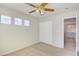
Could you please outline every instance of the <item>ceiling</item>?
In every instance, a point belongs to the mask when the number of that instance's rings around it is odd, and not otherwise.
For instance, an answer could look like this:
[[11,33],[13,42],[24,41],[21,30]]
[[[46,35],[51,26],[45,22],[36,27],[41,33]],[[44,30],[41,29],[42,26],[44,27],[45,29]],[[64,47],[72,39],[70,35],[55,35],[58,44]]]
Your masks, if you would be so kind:
[[[12,9],[14,9],[21,12],[25,13],[32,16],[40,18],[40,17],[44,17],[48,16],[62,12],[69,10],[72,10],[72,8],[75,9],[73,8],[79,7],[79,4],[77,3],[49,3],[46,7],[54,8],[55,10],[55,12],[50,12],[52,13],[48,12],[44,12],[46,13],[42,16],[38,13],[37,12],[29,14],[28,12],[34,9],[34,8],[24,3],[1,3],[0,5],[2,5],[8,7]],[[34,3],[32,4],[36,4],[38,3]]]

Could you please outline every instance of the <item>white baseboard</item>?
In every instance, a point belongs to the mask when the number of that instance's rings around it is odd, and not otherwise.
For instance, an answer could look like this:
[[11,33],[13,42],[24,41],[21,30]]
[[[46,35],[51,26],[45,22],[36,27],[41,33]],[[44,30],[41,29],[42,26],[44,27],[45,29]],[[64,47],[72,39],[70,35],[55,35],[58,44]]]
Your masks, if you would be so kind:
[[48,44],[52,46],[54,46],[60,48],[65,48],[63,47],[59,46],[54,43],[49,43],[41,41],[39,42],[42,42]]

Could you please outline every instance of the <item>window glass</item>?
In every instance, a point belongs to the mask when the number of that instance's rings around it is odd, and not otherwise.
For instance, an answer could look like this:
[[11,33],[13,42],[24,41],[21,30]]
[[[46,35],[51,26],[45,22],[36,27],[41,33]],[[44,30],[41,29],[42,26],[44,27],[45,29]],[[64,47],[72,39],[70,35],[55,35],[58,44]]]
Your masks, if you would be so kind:
[[28,20],[24,20],[24,26],[30,26],[30,21]]
[[2,15],[1,18],[1,24],[11,24],[11,17],[10,16],[6,16]]
[[18,18],[15,18],[15,25],[22,25],[22,19]]

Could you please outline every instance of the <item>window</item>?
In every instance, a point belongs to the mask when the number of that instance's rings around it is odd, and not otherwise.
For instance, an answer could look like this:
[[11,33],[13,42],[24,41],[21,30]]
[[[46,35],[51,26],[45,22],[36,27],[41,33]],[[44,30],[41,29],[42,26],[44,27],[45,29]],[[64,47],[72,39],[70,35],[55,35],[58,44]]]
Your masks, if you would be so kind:
[[22,19],[18,18],[15,18],[15,25],[22,25]]
[[1,24],[11,24],[11,17],[10,16],[6,16],[2,15],[1,18]]
[[24,26],[30,26],[30,21],[28,20],[24,20]]

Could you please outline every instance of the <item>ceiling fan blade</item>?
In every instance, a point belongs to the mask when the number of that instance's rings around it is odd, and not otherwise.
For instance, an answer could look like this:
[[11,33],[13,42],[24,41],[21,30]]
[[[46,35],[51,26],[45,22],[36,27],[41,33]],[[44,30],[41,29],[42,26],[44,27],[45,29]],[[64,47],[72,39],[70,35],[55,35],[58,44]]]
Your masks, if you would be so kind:
[[33,10],[28,13],[31,13],[36,12],[36,10]]
[[30,6],[37,8],[36,6],[30,3],[24,3],[27,4]]
[[44,7],[49,3],[41,3],[40,6]]
[[48,8],[44,8],[45,12],[46,11],[52,12],[56,10],[49,8]]

